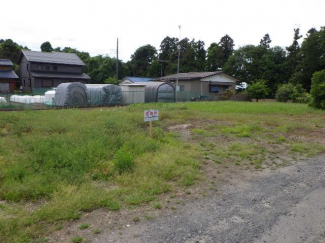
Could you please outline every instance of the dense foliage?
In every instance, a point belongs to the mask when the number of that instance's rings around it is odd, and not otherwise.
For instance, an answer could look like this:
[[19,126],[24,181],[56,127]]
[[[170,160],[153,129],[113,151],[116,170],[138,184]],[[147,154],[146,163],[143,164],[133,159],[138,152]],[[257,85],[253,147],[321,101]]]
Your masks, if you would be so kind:
[[42,52],[52,52],[53,50],[51,43],[48,41],[44,42],[41,46],[42,47],[40,47]]
[[319,72],[315,72],[312,79],[311,92],[311,96],[312,100],[311,105],[316,108],[318,108],[325,109],[325,70]]
[[268,93],[267,85],[265,80],[256,80],[255,82],[248,86],[247,91],[250,98],[254,99],[258,102],[259,99],[262,99],[266,97]]
[[308,103],[308,96],[306,90],[304,89],[303,88],[301,84],[294,85],[290,83],[286,84],[284,84],[279,87],[276,93],[275,97],[277,101],[282,102],[287,102],[290,100],[295,103]]
[[[148,44],[140,47],[131,55],[130,61],[126,62],[118,60],[119,68],[119,81],[126,76],[137,76],[156,77],[173,74],[177,72],[178,60],[178,55],[180,57],[179,64],[179,72],[197,72],[223,70],[227,73],[237,78],[242,82],[249,84],[253,83],[256,79],[263,79],[269,91],[269,96],[274,98],[279,86],[290,83],[295,85],[300,84],[305,90],[310,91],[311,81],[313,73],[325,69],[325,28],[323,27],[319,30],[313,28],[310,29],[300,45],[302,36],[299,29],[294,29],[293,42],[285,48],[277,46],[270,47],[272,41],[269,34],[265,34],[260,41],[259,45],[247,45],[234,49],[235,43],[233,39],[228,35],[223,36],[219,41],[214,42],[206,49],[204,41],[185,38],[181,40],[177,38],[168,36],[163,39],[158,50],[153,46]],[[98,55],[93,57],[87,52],[80,51],[70,47],[57,47],[53,49],[51,43],[45,41],[41,47],[42,51],[51,51],[75,53],[82,59],[85,64],[83,71],[89,75],[92,83],[112,83],[115,78],[116,81],[116,59],[109,56]],[[0,58],[12,60],[16,64],[20,50],[27,49],[9,39],[7,40],[0,40]]]

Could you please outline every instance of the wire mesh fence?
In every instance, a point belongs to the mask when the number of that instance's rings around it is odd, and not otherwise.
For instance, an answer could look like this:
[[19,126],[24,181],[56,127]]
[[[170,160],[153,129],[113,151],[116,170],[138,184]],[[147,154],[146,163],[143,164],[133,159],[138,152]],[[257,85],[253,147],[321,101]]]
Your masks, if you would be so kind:
[[87,91],[87,94],[83,96],[76,93],[69,94],[64,102],[58,100],[58,96],[55,94],[56,90],[47,90],[36,90],[29,94],[17,93],[0,93],[0,111],[21,110],[28,110],[51,109],[69,107],[100,107],[107,106],[128,105],[136,103],[170,102],[183,102],[206,101],[216,101],[228,99],[237,100],[244,100],[236,94],[230,98],[226,98],[222,95],[212,93],[190,92],[183,91],[173,92],[154,92],[154,93],[146,91],[128,91],[114,90],[107,93],[95,91]]

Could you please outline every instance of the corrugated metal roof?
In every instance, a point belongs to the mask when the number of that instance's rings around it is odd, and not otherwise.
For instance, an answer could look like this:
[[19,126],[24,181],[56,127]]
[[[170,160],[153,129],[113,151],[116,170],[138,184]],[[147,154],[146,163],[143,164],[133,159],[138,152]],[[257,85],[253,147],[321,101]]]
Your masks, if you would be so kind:
[[31,71],[30,73],[33,77],[40,78],[51,78],[68,79],[90,79],[90,78],[87,74],[81,73],[82,74],[66,73],[61,73],[43,72],[35,72]]
[[8,59],[0,59],[0,66],[13,66],[13,63]]
[[20,63],[22,53],[26,57],[28,61],[32,62],[47,63],[59,64],[76,65],[81,65],[81,66],[85,65],[83,61],[74,53],[54,52],[40,52],[32,51],[22,50],[18,62]]
[[188,80],[199,79],[212,76],[217,74],[224,73],[221,71],[217,71],[215,72],[196,72],[184,73],[174,74],[166,76],[159,78],[154,79],[154,81],[174,81],[178,79],[179,80]]
[[142,82],[148,82],[155,79],[155,78],[139,77],[134,77],[126,76],[128,77],[124,78],[124,80],[129,80],[133,83]]
[[18,77],[14,71],[12,70],[0,70],[0,79],[18,79]]

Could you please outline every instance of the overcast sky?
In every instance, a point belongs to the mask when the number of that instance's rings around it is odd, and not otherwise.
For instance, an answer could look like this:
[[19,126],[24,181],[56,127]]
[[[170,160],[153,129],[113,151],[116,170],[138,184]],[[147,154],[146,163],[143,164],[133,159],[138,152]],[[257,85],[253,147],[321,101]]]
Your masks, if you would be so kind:
[[62,47],[69,46],[79,50],[88,52],[92,55],[105,54],[116,57],[111,50],[116,48],[116,38],[119,38],[120,47],[119,56],[123,61],[129,60],[132,53],[140,46],[150,44],[158,49],[163,38],[167,36],[179,37],[178,25],[181,25],[181,38],[185,37],[199,39],[204,41],[207,49],[212,42],[218,42],[223,35],[228,34],[234,39],[236,48],[248,44],[257,45],[264,34],[269,33],[272,40],[272,46],[278,45],[284,47],[291,44],[293,37],[293,29],[299,26],[303,35],[312,27],[319,28],[325,25],[325,0],[183,0],[114,0],[57,0],[53,1],[43,0],[0,0],[1,15],[0,38],[5,39],[10,38],[22,45],[26,45],[33,50],[40,50],[40,44],[49,40],[54,48],[58,46]]

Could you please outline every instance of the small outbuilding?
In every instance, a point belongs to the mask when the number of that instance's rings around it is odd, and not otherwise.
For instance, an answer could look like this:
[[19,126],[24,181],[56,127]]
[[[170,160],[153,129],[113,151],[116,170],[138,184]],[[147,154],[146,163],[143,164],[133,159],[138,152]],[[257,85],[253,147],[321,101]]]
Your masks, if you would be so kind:
[[132,84],[120,84],[121,89],[122,93],[122,104],[145,103],[145,86],[146,85],[130,83]]

